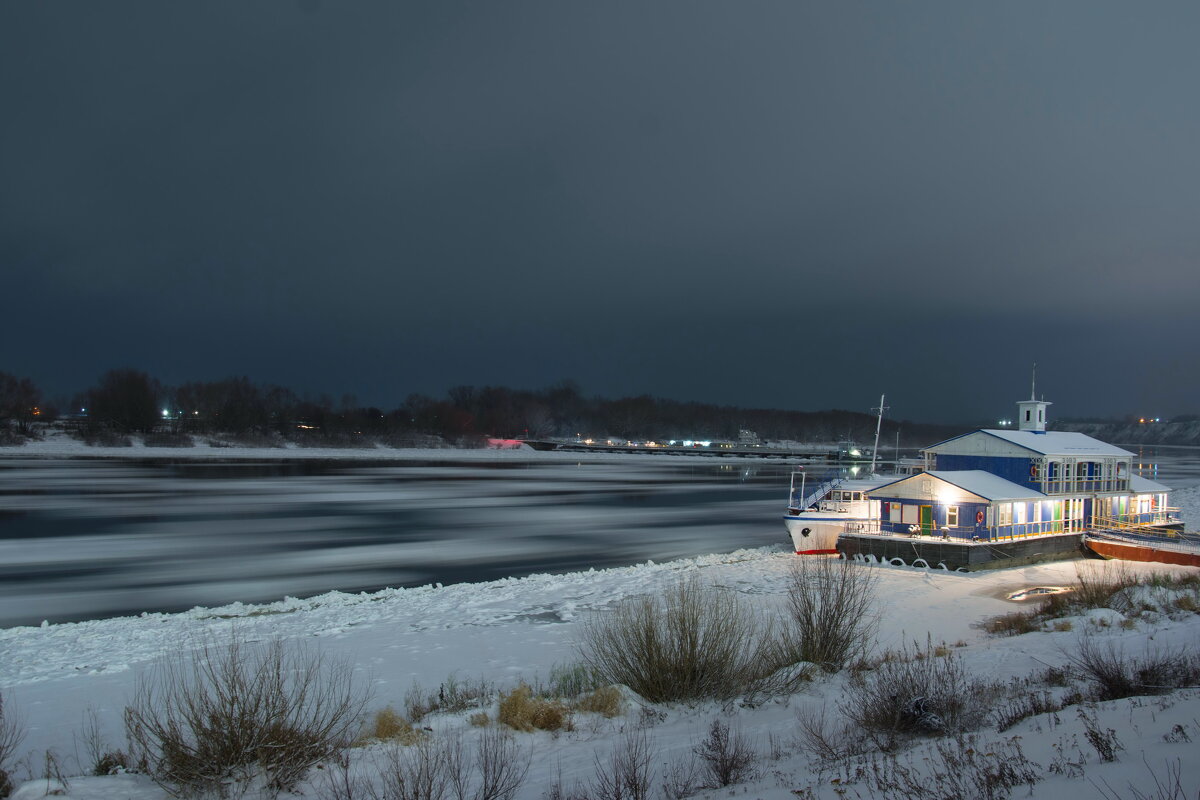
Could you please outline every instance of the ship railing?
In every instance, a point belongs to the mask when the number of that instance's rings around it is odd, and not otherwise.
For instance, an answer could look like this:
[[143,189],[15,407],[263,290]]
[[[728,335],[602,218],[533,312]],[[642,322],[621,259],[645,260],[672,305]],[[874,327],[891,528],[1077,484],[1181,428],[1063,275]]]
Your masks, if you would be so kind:
[[1119,531],[1126,530],[1135,531],[1160,528],[1162,526],[1180,523],[1180,509],[1173,507],[1160,507],[1146,513],[1133,513],[1116,516],[1093,516],[1092,527],[1099,529]]
[[858,520],[854,521],[846,521],[844,530],[848,533],[867,534],[878,534],[882,532],[879,520]]
[[795,493],[791,499],[790,507],[802,510],[809,508],[824,496],[842,483],[844,479],[840,478],[834,478],[824,483],[797,502]]
[[1066,533],[1079,533],[1083,530],[1077,525],[1065,526],[1062,521],[1047,521],[1039,523],[1021,523],[1006,525],[999,529],[977,529],[973,526],[932,528],[922,527],[917,523],[909,524],[888,521],[885,528],[878,520],[860,522],[847,522],[846,527],[847,532],[860,533],[875,533],[903,538],[939,539],[963,543],[1013,541]]

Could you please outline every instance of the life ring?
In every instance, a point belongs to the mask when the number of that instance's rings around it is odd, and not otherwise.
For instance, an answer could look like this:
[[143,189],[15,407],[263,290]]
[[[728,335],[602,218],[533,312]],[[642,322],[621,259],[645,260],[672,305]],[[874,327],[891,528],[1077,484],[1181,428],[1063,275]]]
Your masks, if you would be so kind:
[[1038,476],[1038,468],[1036,464],[1031,464],[1030,469],[1030,477],[1035,478]]
[[985,516],[983,511],[981,510],[976,513],[976,520],[977,524],[983,524]]

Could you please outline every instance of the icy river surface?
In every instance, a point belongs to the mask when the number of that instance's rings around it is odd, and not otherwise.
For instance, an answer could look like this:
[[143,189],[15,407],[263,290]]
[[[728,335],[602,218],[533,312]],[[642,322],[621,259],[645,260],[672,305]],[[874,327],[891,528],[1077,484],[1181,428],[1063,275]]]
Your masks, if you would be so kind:
[[785,542],[781,517],[791,466],[781,463],[680,458],[669,464],[635,456],[606,462],[389,463],[351,461],[253,462],[51,459],[0,459],[0,628],[125,614],[307,596],[331,590],[355,591],[402,586],[469,581],[657,561]]

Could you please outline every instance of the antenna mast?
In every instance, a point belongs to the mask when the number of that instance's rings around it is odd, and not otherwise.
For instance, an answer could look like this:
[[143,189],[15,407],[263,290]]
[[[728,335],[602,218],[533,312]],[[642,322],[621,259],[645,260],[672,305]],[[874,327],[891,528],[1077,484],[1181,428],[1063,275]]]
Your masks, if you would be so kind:
[[877,422],[877,426],[872,454],[870,474],[874,475],[876,462],[878,454],[879,441],[880,435],[882,418],[884,411],[889,409],[884,404],[885,395],[881,394],[880,402],[878,408],[871,409],[878,412]]

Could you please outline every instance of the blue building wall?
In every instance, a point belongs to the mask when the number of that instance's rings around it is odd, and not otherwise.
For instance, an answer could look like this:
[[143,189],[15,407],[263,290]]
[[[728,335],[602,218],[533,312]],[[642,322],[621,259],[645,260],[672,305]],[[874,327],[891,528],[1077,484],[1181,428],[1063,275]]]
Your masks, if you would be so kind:
[[[891,498],[872,495],[872,499],[881,500],[880,530],[887,533],[910,534],[909,527],[912,523],[894,522],[890,520],[890,508],[895,505],[906,505],[914,507],[932,506],[933,528],[929,535],[941,536],[947,524],[947,507],[942,504],[909,498]],[[959,525],[949,531],[949,535],[953,538],[968,539],[989,537],[986,522],[988,503],[958,503],[959,513]],[[983,513],[983,522],[977,522],[976,518],[979,513]]]
[[937,454],[936,467],[938,471],[981,470],[993,474],[1019,485],[1040,491],[1030,472],[1033,459],[1028,457],[1009,457]]

